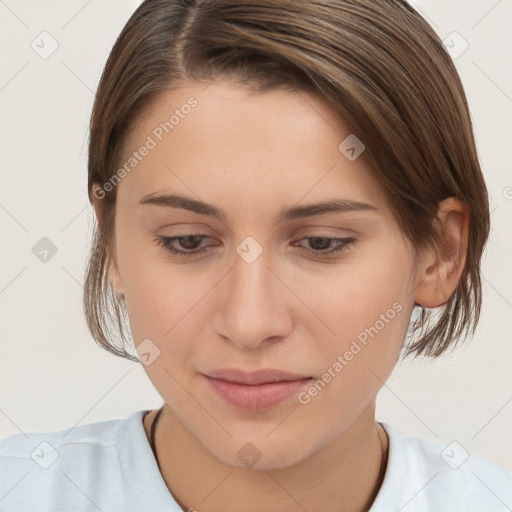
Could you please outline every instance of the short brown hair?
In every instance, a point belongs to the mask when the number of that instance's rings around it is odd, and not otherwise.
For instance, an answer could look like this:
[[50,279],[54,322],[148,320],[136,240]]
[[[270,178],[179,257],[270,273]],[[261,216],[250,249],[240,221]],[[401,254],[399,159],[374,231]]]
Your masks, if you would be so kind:
[[[366,146],[365,155],[384,189],[391,208],[402,232],[415,248],[440,247],[435,223],[439,202],[448,197],[457,197],[469,207],[469,229],[466,259],[458,285],[449,300],[438,311],[423,309],[413,328],[416,340],[407,347],[406,353],[436,357],[474,331],[480,315],[481,301],[480,262],[489,232],[490,221],[487,190],[479,164],[466,97],[454,63],[433,29],[407,2],[399,0],[145,0],[129,19],[112,49],[100,81],[91,116],[88,167],[88,195],[92,204],[93,184],[105,184],[115,173],[131,130],[144,111],[161,94],[189,81],[205,82],[220,76],[260,91],[277,87],[289,87],[311,92],[327,99],[347,120],[353,132]],[[119,356],[139,360],[128,352],[129,341],[126,335],[126,307],[112,289],[108,279],[109,262],[115,259],[114,227],[116,192],[115,188],[103,196],[103,222],[94,231],[84,290],[84,306],[88,327],[97,343]]]

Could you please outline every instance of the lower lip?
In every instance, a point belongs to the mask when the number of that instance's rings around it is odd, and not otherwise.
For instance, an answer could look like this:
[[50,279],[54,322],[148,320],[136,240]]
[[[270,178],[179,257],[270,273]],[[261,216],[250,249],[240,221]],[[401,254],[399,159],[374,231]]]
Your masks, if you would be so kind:
[[267,409],[277,405],[293,395],[298,394],[303,387],[311,382],[313,379],[309,378],[298,380],[274,382],[257,385],[248,385],[240,384],[224,380],[212,378],[205,376],[211,387],[220,397],[230,404],[235,406],[240,409],[251,411],[257,411]]

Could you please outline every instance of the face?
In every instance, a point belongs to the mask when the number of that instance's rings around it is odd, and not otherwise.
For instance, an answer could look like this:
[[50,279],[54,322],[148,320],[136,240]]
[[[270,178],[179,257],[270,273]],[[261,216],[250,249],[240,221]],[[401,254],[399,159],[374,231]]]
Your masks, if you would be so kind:
[[[133,338],[150,379],[178,420],[219,461],[242,468],[244,450],[261,456],[258,468],[284,468],[302,460],[338,438],[371,404],[396,363],[414,303],[414,253],[402,236],[388,206],[382,189],[362,155],[349,160],[338,147],[352,132],[343,118],[324,100],[303,92],[279,89],[258,94],[223,81],[210,84],[191,84],[166,94],[143,115],[130,138],[126,161],[130,170],[117,186],[116,229],[117,268],[113,269],[114,284],[125,297]],[[267,383],[285,378],[276,374],[258,374],[252,385],[231,382],[238,376],[215,373],[234,369],[249,373],[266,368],[289,373],[287,382]],[[339,201],[338,208],[304,208],[329,201]],[[199,208],[197,201],[211,206]]]

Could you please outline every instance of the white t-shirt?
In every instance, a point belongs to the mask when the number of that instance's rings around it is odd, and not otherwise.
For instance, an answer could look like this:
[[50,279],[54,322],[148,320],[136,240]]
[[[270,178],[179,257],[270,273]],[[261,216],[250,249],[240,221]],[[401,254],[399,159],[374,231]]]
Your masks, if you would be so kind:
[[[160,474],[142,424],[143,410],[133,413],[128,418],[92,423],[54,433],[18,434],[0,439],[0,512],[89,511],[100,512],[168,512],[181,510],[173,498]],[[446,446],[429,441],[403,436],[397,429],[381,422],[389,437],[389,454],[385,478],[370,512],[457,512],[503,512],[512,510],[512,471],[491,462],[466,453],[453,444]]]

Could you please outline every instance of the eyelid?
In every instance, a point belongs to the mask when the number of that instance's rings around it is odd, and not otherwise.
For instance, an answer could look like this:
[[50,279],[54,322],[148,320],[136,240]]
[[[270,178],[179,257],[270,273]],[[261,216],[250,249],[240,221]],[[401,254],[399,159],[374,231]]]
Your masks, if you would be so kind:
[[[346,227],[336,226],[331,226],[324,224],[319,225],[311,224],[306,225],[298,227],[294,232],[294,236],[299,236],[299,233],[303,238],[303,236],[314,237],[342,237],[341,233],[350,233],[355,235],[359,235],[360,231]],[[322,232],[322,230],[332,230],[335,232]],[[320,230],[319,234],[318,232],[311,233],[311,230]],[[301,235],[305,231],[306,235]]]

